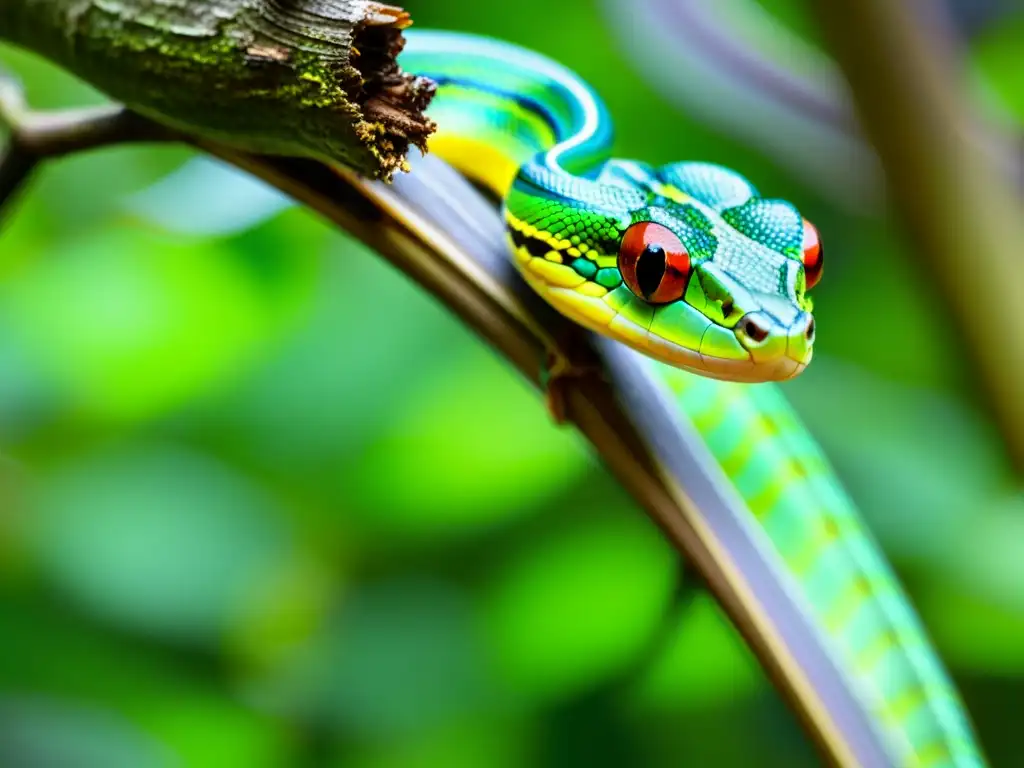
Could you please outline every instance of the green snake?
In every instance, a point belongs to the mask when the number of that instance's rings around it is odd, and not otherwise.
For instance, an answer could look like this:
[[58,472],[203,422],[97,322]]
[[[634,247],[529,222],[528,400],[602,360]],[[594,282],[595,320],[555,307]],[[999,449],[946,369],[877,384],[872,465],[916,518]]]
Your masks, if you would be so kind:
[[810,614],[826,635],[842,668],[885,737],[894,766],[985,766],[962,703],[899,584],[821,452],[775,385],[748,383],[779,381],[798,375],[811,360],[815,331],[809,290],[821,279],[823,251],[816,229],[787,201],[764,198],[741,174],[717,165],[687,161],[661,167],[610,158],[611,121],[597,94],[575,74],[547,58],[512,45],[465,34],[428,31],[410,33],[400,62],[405,70],[431,78],[439,86],[430,113],[440,127],[430,149],[502,198],[511,256],[525,280],[552,306],[583,326],[616,339],[661,362],[661,374],[796,582]]

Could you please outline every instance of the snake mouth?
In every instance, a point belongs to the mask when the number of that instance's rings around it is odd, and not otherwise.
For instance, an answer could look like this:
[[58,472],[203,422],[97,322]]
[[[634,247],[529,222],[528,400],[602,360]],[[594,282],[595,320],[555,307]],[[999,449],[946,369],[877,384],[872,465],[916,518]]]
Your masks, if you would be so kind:
[[[529,266],[540,261],[517,249],[516,253],[527,266],[522,272],[528,283],[544,298],[563,314],[592,331],[608,336],[662,363],[710,378],[748,383],[756,383],[787,380],[801,373],[811,359],[811,341],[802,346],[788,344],[786,337],[771,333],[750,348],[743,344],[736,332],[714,324],[689,306],[677,305],[671,323],[655,324],[653,312],[646,318],[624,314],[598,297],[583,295],[574,289],[551,284]],[[685,322],[690,322],[691,334],[700,336],[699,350],[673,342],[662,334]]]
[[649,334],[646,346],[633,345],[640,351],[663,363],[710,378],[746,383],[780,382],[791,379],[803,372],[811,360],[814,350],[808,349],[798,357],[785,353],[770,359],[757,359],[751,355],[741,358],[728,358],[702,353]]

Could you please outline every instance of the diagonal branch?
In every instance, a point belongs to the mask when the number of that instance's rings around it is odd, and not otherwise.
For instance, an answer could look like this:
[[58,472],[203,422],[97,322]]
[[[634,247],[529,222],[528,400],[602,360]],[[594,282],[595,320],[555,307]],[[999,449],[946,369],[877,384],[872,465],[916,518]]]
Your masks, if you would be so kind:
[[563,343],[581,365],[597,359],[605,374],[568,380],[565,390],[567,416],[684,558],[693,565],[741,632],[830,765],[885,765],[885,748],[856,692],[834,661],[828,641],[806,613],[779,560],[731,488],[703,469],[715,464],[699,436],[679,422],[678,412],[645,359],[608,339],[593,338],[549,307],[524,285],[507,256],[503,226],[497,211],[457,174],[431,158],[390,187],[307,159],[256,156],[206,138],[176,134],[123,110],[50,115],[45,119],[21,110],[14,135],[32,134],[35,157],[54,156],[123,141],[181,139],[263,179],[362,240],[444,303],[539,388],[544,353]]
[[589,334],[550,308],[522,282],[509,259],[501,217],[465,180],[431,157],[390,186],[368,181],[303,160],[255,157],[201,141],[197,143],[213,155],[255,174],[349,231],[438,298],[540,389],[540,363],[547,350],[562,344],[561,354],[573,353],[581,366],[595,357],[603,374],[570,379],[565,386],[567,420],[588,440],[611,471],[662,530],[671,544],[701,575],[801,721],[829,765],[888,765],[887,747],[854,686],[837,666],[828,640],[813,623],[774,550],[766,547],[762,532],[732,488],[717,474],[705,470],[715,462],[698,433],[684,422],[647,359],[611,339]]

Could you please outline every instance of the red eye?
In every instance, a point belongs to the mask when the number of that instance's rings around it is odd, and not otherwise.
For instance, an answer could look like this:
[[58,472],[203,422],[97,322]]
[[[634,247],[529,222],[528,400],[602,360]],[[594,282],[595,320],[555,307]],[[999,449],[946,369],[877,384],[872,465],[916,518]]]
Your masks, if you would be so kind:
[[685,291],[690,272],[690,259],[688,253],[678,237],[665,226],[651,222],[643,222],[631,226],[626,232],[620,244],[618,266],[625,283],[634,294],[648,302],[656,304],[668,303],[679,299]]
[[807,291],[811,289],[821,280],[823,268],[823,251],[817,229],[809,221],[803,219],[804,231],[802,249],[802,259],[805,270],[805,279]]

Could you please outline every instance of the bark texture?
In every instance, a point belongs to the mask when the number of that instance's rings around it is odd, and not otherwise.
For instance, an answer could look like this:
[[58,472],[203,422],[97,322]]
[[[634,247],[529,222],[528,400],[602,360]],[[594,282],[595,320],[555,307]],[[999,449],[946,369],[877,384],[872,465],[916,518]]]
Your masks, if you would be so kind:
[[0,37],[45,56],[136,111],[168,125],[251,152],[307,157],[345,165],[366,176],[387,178],[404,164],[409,144],[423,146],[434,125],[422,114],[435,89],[431,81],[402,73],[395,60],[403,45],[402,32],[412,21],[400,8],[366,0],[0,0]]

